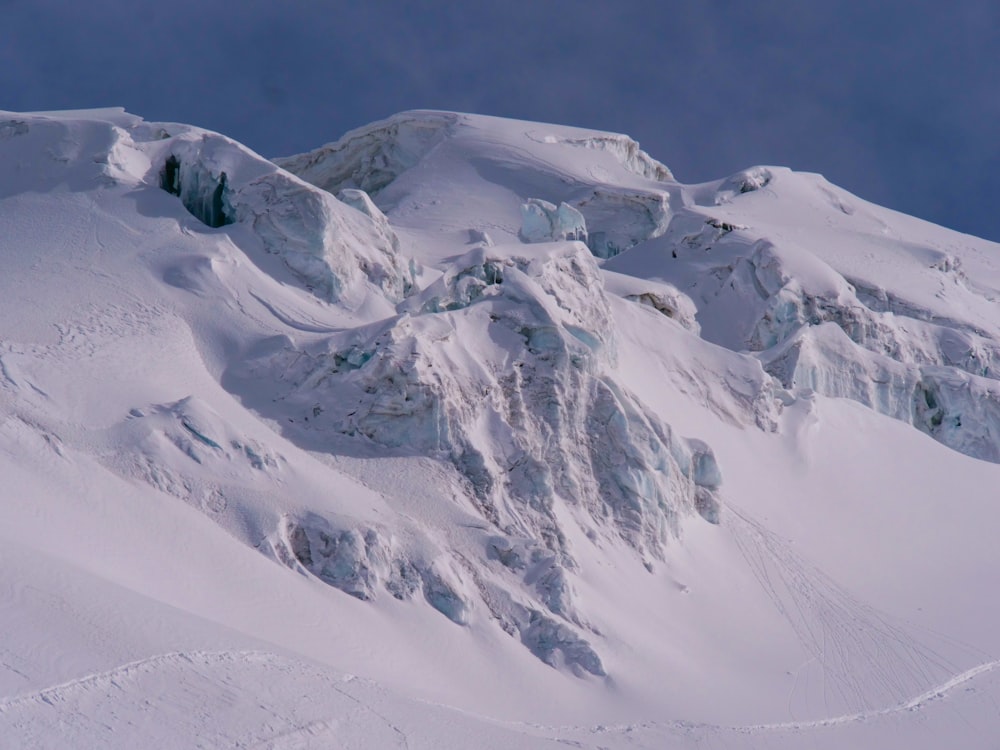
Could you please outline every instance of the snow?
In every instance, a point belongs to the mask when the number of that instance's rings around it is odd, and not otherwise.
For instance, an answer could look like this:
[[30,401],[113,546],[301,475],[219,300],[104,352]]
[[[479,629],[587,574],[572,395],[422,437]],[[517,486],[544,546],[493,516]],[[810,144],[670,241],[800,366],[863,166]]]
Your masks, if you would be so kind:
[[525,242],[543,242],[569,240],[587,241],[587,232],[585,219],[578,210],[564,202],[560,203],[558,207],[546,201],[538,199],[530,199],[521,207],[522,221],[520,236]]
[[758,166],[711,184],[683,185],[627,136],[456,113],[409,111],[350,133],[315,152],[270,162],[223,135],[110,110],[0,114],[0,634],[0,744],[4,747],[607,747],[688,748],[990,747],[1000,728],[1000,611],[987,594],[996,586],[1000,426],[997,394],[999,247],[867,204],[814,175]]

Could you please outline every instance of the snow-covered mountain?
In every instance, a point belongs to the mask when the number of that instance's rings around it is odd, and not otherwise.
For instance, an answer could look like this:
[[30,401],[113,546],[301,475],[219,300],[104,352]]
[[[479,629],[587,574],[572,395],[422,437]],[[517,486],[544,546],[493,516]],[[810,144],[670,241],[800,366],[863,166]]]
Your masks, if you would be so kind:
[[1000,607],[993,605],[1000,551],[994,540],[1000,515],[1000,247],[869,204],[814,175],[761,166],[703,185],[685,185],[625,135],[443,112],[407,112],[352,132],[310,153],[269,161],[223,135],[110,110],[0,115],[0,747],[592,747],[701,748],[990,747],[1000,732]]

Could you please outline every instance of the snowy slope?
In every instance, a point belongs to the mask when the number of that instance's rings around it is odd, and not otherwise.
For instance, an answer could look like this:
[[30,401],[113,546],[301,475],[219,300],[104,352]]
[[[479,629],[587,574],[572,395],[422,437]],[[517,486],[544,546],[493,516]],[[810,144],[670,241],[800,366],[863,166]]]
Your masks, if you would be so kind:
[[1000,423],[999,247],[878,208],[810,175],[759,167],[711,184],[684,186],[626,136],[453,113],[409,112],[355,131],[311,153],[270,162],[224,136],[184,125],[148,123],[118,110],[0,115],[0,559],[0,738],[4,747],[549,747],[569,742],[584,747],[988,747],[1000,730],[1000,611],[988,595],[996,581]]

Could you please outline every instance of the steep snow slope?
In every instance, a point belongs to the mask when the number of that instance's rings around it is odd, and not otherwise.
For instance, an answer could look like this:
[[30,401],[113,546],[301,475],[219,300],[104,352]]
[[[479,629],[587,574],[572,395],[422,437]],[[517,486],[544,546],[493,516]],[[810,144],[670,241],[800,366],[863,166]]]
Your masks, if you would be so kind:
[[5,479],[0,506],[0,733],[4,746],[497,747],[795,747],[988,745],[1000,727],[996,706],[1000,611],[987,600],[1000,554],[993,542],[1000,454],[996,413],[998,247],[874,207],[812,176],[761,167],[709,185],[684,186],[626,136],[434,111],[406,113],[353,132],[315,152],[271,163],[220,134],[103,111],[0,115],[0,475]]
[[825,182],[822,177],[773,168],[760,168],[736,177],[741,192],[735,192],[731,180],[690,190],[688,205],[672,220],[669,233],[608,265],[618,271],[670,280],[695,298],[704,337],[731,349],[752,351],[786,389],[813,389],[825,395],[853,399],[891,417],[906,421],[956,450],[991,461],[1000,461],[997,368],[999,348],[996,246],[870,205]]

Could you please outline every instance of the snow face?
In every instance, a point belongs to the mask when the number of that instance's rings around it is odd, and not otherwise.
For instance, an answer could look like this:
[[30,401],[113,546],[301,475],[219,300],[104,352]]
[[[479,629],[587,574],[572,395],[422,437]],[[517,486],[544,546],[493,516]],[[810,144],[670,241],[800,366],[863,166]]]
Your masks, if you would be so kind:
[[413,270],[398,256],[398,241],[381,215],[355,194],[349,194],[347,203],[358,211],[348,211],[326,193],[312,188],[223,137],[212,134],[194,132],[178,135],[159,145],[163,161],[160,186],[177,195],[192,214],[208,226],[217,227],[236,222],[251,228],[266,253],[277,255],[300,282],[323,299],[356,306],[369,283],[392,301],[399,301],[413,285]]
[[[372,193],[381,207],[393,213],[393,221],[408,224],[411,215],[417,222],[447,206],[459,207],[462,213],[484,223],[477,231],[487,228],[530,242],[575,239],[585,241],[598,258],[608,258],[665,232],[671,216],[671,191],[677,188],[669,169],[644,153],[636,142],[626,136],[451,113],[409,112],[349,133],[338,141],[306,154],[277,160],[279,165],[327,191],[336,192],[343,187],[360,187]],[[480,212],[461,209],[488,197],[489,205]],[[469,180],[483,183],[472,191],[459,187]],[[442,180],[441,176],[462,173],[462,181]],[[454,218],[440,216],[440,226],[449,226]]]
[[585,219],[579,211],[564,202],[557,206],[539,199],[530,199],[521,207],[522,217],[521,238],[527,242],[543,242],[569,240],[579,240],[587,243],[587,232]]
[[[579,567],[566,523],[581,524],[595,537],[613,535],[627,541],[640,555],[662,558],[671,539],[680,535],[682,519],[694,513],[717,524],[721,476],[710,447],[700,441],[685,441],[614,378],[615,332],[596,262],[581,243],[533,245],[533,256],[524,256],[521,244],[474,249],[457,259],[442,277],[402,305],[402,315],[368,328],[334,336],[308,349],[285,347],[249,363],[237,376],[241,384],[273,382],[273,402],[283,406],[267,416],[288,415],[311,445],[331,445],[345,435],[394,451],[448,460],[465,480],[467,493],[483,520],[504,534],[508,549],[528,538],[532,544],[507,567],[521,575],[536,603],[534,608],[518,605],[507,587],[499,586],[483,601],[506,601],[493,615],[518,633],[525,644],[548,663],[560,651],[559,662],[595,674],[605,674],[599,656],[570,629],[586,620],[572,593],[571,572]],[[397,577],[385,586],[394,592],[406,587],[398,578],[418,580],[426,568],[381,549],[371,532],[346,531],[338,538],[321,531],[321,543],[303,531],[287,544],[293,556],[326,581],[361,598],[369,598],[374,586],[367,579]],[[552,570],[543,576],[535,572],[540,554]],[[494,538],[480,556],[498,547]]]
[[0,606],[0,743],[5,746],[496,747],[787,747],[984,746],[995,736],[1000,614],[981,593],[995,587],[998,453],[997,247],[871,206],[814,176],[761,166],[706,185],[682,185],[626,136],[452,113],[409,112],[358,130],[321,150],[273,164],[221,135],[178,124],[147,123],[119,110],[0,115]]
[[576,205],[593,229],[587,243],[596,257],[604,259],[612,257],[629,249],[639,243],[662,235],[667,229],[671,215],[669,193],[664,190],[647,190],[643,191],[601,186],[593,189],[590,194],[578,200]]
[[[970,281],[943,230],[931,228],[918,240],[887,241],[888,223],[855,205],[858,201],[819,181],[775,169],[755,168],[726,179],[712,190],[705,186],[692,192],[696,203],[712,196],[713,209],[695,206],[677,214],[663,238],[609,268],[637,271],[656,256],[655,267],[697,301],[704,336],[731,349],[752,351],[788,391],[816,391],[830,397],[853,399],[883,414],[907,422],[957,451],[995,462],[1000,456],[994,412],[995,366],[1000,337],[988,311],[994,294]],[[744,206],[759,207],[789,194],[789,207],[780,217],[793,229],[772,230],[768,211],[752,215]],[[837,218],[816,224],[809,217],[834,206]],[[894,276],[877,276],[886,255],[897,265]],[[919,290],[934,290],[933,296],[918,298]]]
[[[659,556],[667,537],[678,534],[678,518],[696,503],[713,508],[712,492],[719,481],[695,481],[707,474],[695,469],[691,449],[612,378],[615,342],[610,313],[596,265],[581,244],[541,246],[533,257],[522,256],[518,245],[475,250],[456,261],[452,271],[406,303],[403,316],[362,332],[333,337],[319,350],[284,350],[253,365],[243,379],[272,378],[280,383],[281,400],[313,418],[304,429],[362,436],[380,445],[450,459],[466,479],[484,517],[511,533],[533,536],[554,550],[565,551],[564,534],[551,507],[557,498],[588,511],[593,521],[611,517],[621,534]],[[712,464],[711,450],[700,444],[698,461]],[[355,395],[333,399],[333,392]],[[474,349],[464,342],[480,341]]]

